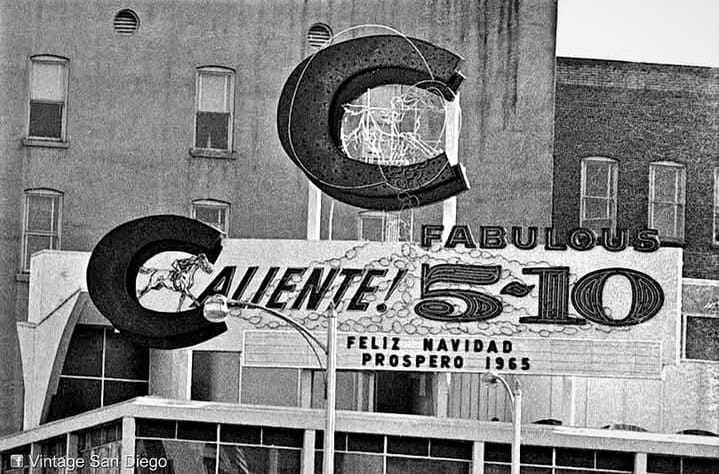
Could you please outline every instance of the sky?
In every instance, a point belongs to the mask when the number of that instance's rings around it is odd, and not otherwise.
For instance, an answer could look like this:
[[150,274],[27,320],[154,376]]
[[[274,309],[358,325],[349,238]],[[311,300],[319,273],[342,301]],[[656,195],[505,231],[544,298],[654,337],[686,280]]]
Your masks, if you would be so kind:
[[622,60],[644,62],[719,67],[719,0],[558,0],[557,56]]

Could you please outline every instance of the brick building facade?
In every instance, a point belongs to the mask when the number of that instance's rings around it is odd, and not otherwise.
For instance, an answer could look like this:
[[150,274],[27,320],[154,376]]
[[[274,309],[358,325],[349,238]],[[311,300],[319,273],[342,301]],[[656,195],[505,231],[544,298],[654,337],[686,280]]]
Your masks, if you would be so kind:
[[[557,58],[553,202],[553,225],[564,231],[595,220],[602,225],[628,229],[631,237],[639,228],[658,227],[664,244],[684,246],[684,277],[716,280],[719,275],[719,237],[717,233],[717,186],[719,163],[719,70],[715,68],[637,63],[586,59]],[[599,175],[607,177],[607,186],[592,183]]]

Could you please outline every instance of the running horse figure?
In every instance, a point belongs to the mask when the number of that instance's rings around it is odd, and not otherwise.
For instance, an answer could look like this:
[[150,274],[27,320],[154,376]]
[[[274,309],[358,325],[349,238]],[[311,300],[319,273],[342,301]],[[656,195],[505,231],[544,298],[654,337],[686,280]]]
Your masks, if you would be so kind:
[[194,284],[195,274],[199,268],[206,273],[211,274],[213,269],[205,254],[198,255],[173,261],[171,270],[144,267],[140,267],[139,274],[149,274],[149,279],[145,287],[137,292],[138,300],[152,290],[167,289],[180,293],[180,297],[177,310],[179,312],[186,298],[191,299],[195,304],[199,305],[199,301],[193,296],[190,290]]

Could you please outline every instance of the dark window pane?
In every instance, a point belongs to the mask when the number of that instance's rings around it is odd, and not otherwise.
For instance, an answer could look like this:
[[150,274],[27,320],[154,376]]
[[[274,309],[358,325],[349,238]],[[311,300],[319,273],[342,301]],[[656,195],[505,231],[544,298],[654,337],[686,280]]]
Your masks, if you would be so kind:
[[719,474],[719,459],[683,457],[682,474]]
[[634,460],[635,456],[634,453],[628,452],[598,451],[596,453],[596,467],[600,469],[605,469],[620,470],[632,472],[634,469]]
[[511,470],[510,465],[490,464],[485,464],[484,469],[484,474],[510,474]]
[[435,474],[439,472],[432,469],[431,463],[429,459],[419,459],[387,456],[387,467],[386,474]]
[[240,352],[193,351],[192,370],[191,399],[196,400],[214,401],[238,403],[239,397]]
[[[335,451],[347,451],[347,433],[335,432]],[[315,449],[320,450],[324,449],[324,432],[317,429],[315,437]]]
[[685,356],[689,359],[694,359],[715,361],[719,361],[719,318],[713,317],[694,317],[686,316],[686,327]]
[[106,332],[105,375],[105,376],[112,378],[147,380],[149,368],[149,352],[148,348],[134,345],[123,335],[108,328]]
[[174,439],[175,437],[176,422],[167,420],[141,419],[136,419],[136,436],[141,437],[149,437]]
[[131,382],[105,381],[104,398],[103,405],[109,405],[131,399],[140,396],[144,396],[148,394],[148,382]]
[[121,437],[121,423],[119,422],[103,425],[92,428],[79,433],[78,438],[78,449],[81,451],[90,449],[118,441]]
[[387,442],[387,452],[394,454],[402,454],[424,456],[428,456],[428,439],[424,438],[405,437],[389,436]]
[[[337,453],[335,456],[335,474],[377,473],[382,473],[384,461],[383,456],[379,455],[372,455],[353,453]],[[322,467],[321,462],[319,466],[321,473]]]
[[56,420],[74,415],[100,407],[100,402],[101,384],[100,380],[74,379],[61,377],[56,394],[52,398],[48,417],[48,421]]
[[56,456],[57,457],[65,456],[66,446],[66,435],[62,435],[48,440],[43,441],[40,443],[41,449],[43,456],[48,457]]
[[511,446],[505,444],[485,443],[485,461],[506,462],[511,462]]
[[587,467],[594,468],[594,451],[588,450],[564,448],[556,448],[556,465],[560,466],[581,467]]
[[19,467],[17,471],[11,464],[11,456],[19,455],[23,456],[23,467],[30,467],[30,447],[29,445],[20,447],[14,449],[10,451],[6,451],[2,453],[2,472],[17,473],[28,472],[30,471],[22,471]]
[[220,428],[220,440],[223,442],[249,444],[255,444],[259,445],[261,442],[261,428],[256,426],[230,425],[223,424]]
[[376,411],[390,413],[433,415],[434,402],[432,398],[432,374],[424,374],[408,372],[384,371],[378,371],[376,375]]
[[104,329],[100,327],[76,326],[69,345],[62,372],[63,375],[102,376],[102,370],[103,333]]
[[395,457],[387,457],[387,474],[462,474],[469,473],[470,463],[454,461],[447,461],[423,459]]
[[178,439],[209,441],[215,441],[217,438],[217,425],[213,423],[191,422],[178,422]]
[[547,467],[547,468],[542,467],[524,466],[520,466],[520,474],[552,474],[552,468]]
[[671,474],[680,472],[681,460],[680,456],[666,456],[647,454],[647,472],[654,474]]
[[549,447],[529,446],[521,446],[520,453],[520,463],[526,464],[552,465],[552,454],[553,448]]
[[[63,435],[52,439],[41,442],[41,452],[44,459],[59,458],[65,457],[66,453],[66,436]],[[42,474],[64,474],[60,468],[55,468],[51,466],[44,466],[42,470],[41,469]]]
[[472,460],[472,443],[454,440],[450,440],[432,439],[430,443],[430,457],[437,457]]
[[228,125],[230,116],[228,113],[206,112],[197,112],[196,123],[196,142],[195,146],[198,148],[219,149],[228,149]]
[[281,474],[289,474],[300,473],[300,467],[301,451],[284,449],[255,447],[233,446],[226,446],[222,445],[220,449],[219,474],[233,474],[260,473],[271,472]]
[[576,469],[556,469],[554,474],[605,474],[602,472],[594,470]]
[[303,447],[303,431],[299,430],[276,428],[263,428],[263,435],[262,444],[270,446]]
[[57,232],[57,223],[56,225],[58,211],[57,204],[59,200],[59,196],[46,195],[34,193],[27,195],[28,203],[27,224],[26,231]]
[[350,433],[347,437],[347,450],[350,451],[373,452],[380,453],[384,452],[384,436],[382,435],[359,434],[355,433]]
[[185,473],[200,474],[215,474],[216,468],[216,445],[207,443],[200,443],[157,440],[136,440],[136,456],[150,459],[166,458],[168,467],[153,470],[149,467],[145,468],[136,468],[135,474],[181,474]]
[[29,135],[33,137],[49,138],[60,139],[62,135],[62,114],[63,104],[53,103],[46,103],[31,101],[30,106],[30,112]]

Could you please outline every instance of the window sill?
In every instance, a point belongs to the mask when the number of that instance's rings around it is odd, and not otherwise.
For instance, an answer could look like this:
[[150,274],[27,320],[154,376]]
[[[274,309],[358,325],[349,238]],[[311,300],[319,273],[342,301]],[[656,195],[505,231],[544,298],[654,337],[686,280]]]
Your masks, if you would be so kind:
[[22,142],[24,146],[40,147],[55,148],[59,148],[68,149],[70,144],[69,141],[60,141],[46,140],[34,138],[23,138]]
[[199,158],[226,159],[236,159],[236,154],[234,151],[226,150],[218,150],[195,148],[190,148],[189,153],[192,157]]
[[29,273],[25,273],[21,272],[20,273],[16,273],[15,278],[16,281],[19,282],[29,282],[30,277]]

